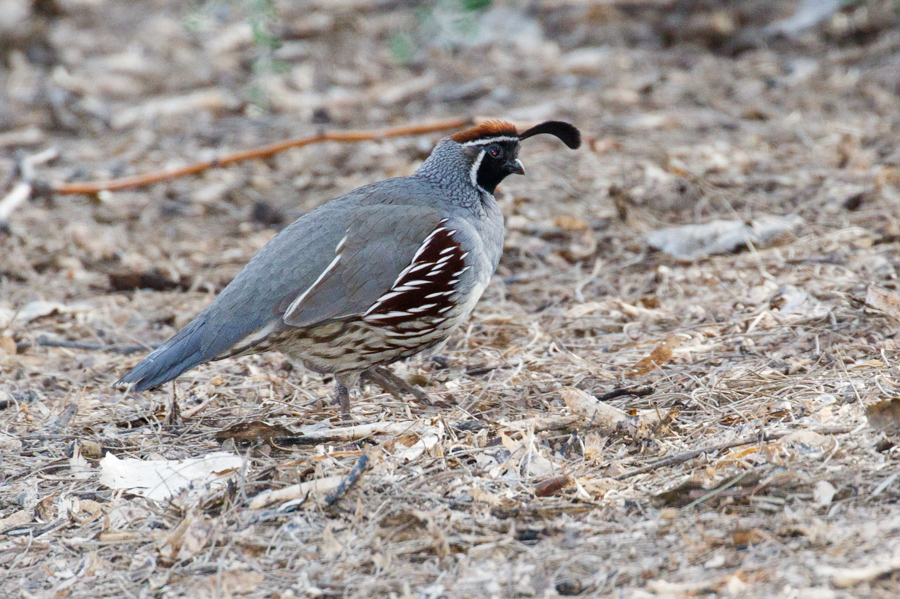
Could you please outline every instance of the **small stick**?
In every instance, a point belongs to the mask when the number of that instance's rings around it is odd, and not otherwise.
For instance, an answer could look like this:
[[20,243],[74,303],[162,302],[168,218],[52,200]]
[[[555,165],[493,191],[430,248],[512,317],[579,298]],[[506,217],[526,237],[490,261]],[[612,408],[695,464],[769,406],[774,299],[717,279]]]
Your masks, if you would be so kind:
[[720,494],[735,485],[751,472],[749,470],[741,473],[722,485],[693,501],[684,507],[685,510],[692,508]]
[[400,421],[398,422],[381,422],[351,426],[342,428],[322,430],[296,436],[281,436],[274,439],[275,444],[279,446],[319,444],[332,441],[351,441],[369,437],[376,434],[386,434],[395,436],[411,434],[422,434],[435,428],[422,421]]
[[338,486],[325,497],[324,502],[327,506],[331,506],[341,499],[359,480],[364,473],[368,465],[369,458],[367,453],[363,453],[349,472],[342,480]]
[[67,405],[61,414],[55,419],[46,425],[45,430],[51,433],[56,433],[66,426],[71,420],[77,412],[77,404],[72,403]]
[[647,436],[648,430],[647,424],[639,418],[600,401],[592,395],[577,388],[570,387],[561,389],[560,393],[570,411],[575,415],[580,416],[592,424],[596,422],[597,427],[606,434],[617,433],[624,433],[636,438],[642,438]]
[[[785,431],[766,435],[753,435],[718,445],[694,450],[657,460],[634,470],[613,477],[614,480],[622,480],[660,468],[682,463],[706,453],[712,453],[732,448],[769,440],[776,440],[796,431]],[[856,428],[847,426],[813,431],[822,434],[828,434],[833,435],[851,433]]]
[[249,504],[249,509],[260,509],[265,507],[274,503],[280,503],[297,499],[304,498],[308,499],[310,495],[314,494],[327,493],[338,487],[345,478],[341,476],[330,476],[293,485],[281,489],[264,491],[252,498]]
[[619,388],[597,397],[596,400],[603,402],[623,396],[630,395],[637,397],[642,397],[652,395],[656,390],[651,386],[647,386],[645,387],[637,387]]
[[[42,335],[35,341],[36,345],[44,347],[57,347],[90,351],[101,351],[113,353],[120,353],[125,355],[150,349],[154,349],[159,345],[107,345],[87,342],[60,340],[52,339]],[[17,350],[21,351],[28,348],[30,344],[25,343],[17,346]]]
[[56,148],[49,148],[39,153],[23,158],[17,166],[22,180],[0,201],[0,225],[5,224],[14,210],[30,198],[33,192],[34,166],[51,161],[60,154]]
[[197,162],[179,168],[156,171],[104,181],[78,182],[64,184],[54,188],[53,192],[60,195],[95,195],[103,191],[116,191],[134,188],[202,172],[212,167],[223,166],[246,160],[266,158],[289,149],[330,141],[339,142],[357,142],[416,135],[460,128],[472,123],[472,118],[454,118],[417,124],[379,129],[337,131],[331,132],[324,131],[311,136],[285,140],[257,148],[226,154],[215,159]]

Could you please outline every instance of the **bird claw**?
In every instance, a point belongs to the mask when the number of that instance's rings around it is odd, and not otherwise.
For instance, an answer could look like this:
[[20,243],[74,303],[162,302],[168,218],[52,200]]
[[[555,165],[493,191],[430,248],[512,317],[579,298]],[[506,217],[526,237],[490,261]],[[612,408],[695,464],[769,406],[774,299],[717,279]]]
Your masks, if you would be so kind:
[[415,397],[418,402],[430,405],[434,405],[434,401],[422,390],[416,386],[409,383],[401,377],[397,376],[387,368],[378,366],[365,371],[362,376],[383,389],[399,400],[403,399],[401,393],[405,392]]

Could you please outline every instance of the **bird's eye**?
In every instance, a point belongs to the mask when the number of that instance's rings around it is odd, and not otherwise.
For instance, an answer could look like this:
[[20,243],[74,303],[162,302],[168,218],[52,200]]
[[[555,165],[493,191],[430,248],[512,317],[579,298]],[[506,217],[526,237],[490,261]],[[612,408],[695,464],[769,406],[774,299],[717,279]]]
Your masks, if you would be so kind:
[[490,144],[487,149],[488,153],[494,158],[499,158],[503,153],[503,149],[497,144]]

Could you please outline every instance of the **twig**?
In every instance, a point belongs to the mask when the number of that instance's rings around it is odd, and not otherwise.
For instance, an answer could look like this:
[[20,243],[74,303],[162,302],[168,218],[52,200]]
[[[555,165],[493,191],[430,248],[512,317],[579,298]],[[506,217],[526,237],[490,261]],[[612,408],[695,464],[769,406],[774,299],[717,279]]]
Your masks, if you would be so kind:
[[34,187],[34,166],[54,160],[60,154],[56,148],[49,148],[37,154],[23,158],[18,165],[21,180],[13,188],[0,202],[0,227],[5,226],[12,212],[31,197]]
[[654,394],[655,390],[652,386],[647,386],[645,387],[637,387],[619,388],[597,397],[596,400],[603,402],[623,396],[629,395],[637,397],[643,397]]
[[266,158],[289,149],[330,141],[337,142],[357,142],[423,134],[464,127],[474,121],[468,118],[455,118],[416,124],[379,129],[336,131],[324,131],[311,136],[286,140],[253,149],[226,154],[214,159],[197,162],[179,168],[156,171],[104,181],[80,182],[64,184],[54,188],[53,192],[60,195],[94,195],[103,191],[116,191],[134,188],[202,172],[212,167],[223,166],[246,160]]
[[571,412],[596,425],[604,434],[619,433],[627,434],[634,438],[646,438],[649,434],[649,425],[641,419],[600,401],[591,394],[576,388],[569,387],[561,390],[560,394]]
[[411,434],[422,434],[433,428],[425,421],[400,421],[398,422],[381,422],[334,429],[328,429],[295,436],[285,436],[275,437],[274,442],[278,446],[319,444],[331,441],[352,441],[378,434],[387,434],[396,436]]
[[54,433],[58,432],[68,424],[77,412],[77,404],[72,403],[67,405],[61,414],[55,419],[46,425],[45,428],[46,432]]
[[[784,431],[782,432],[747,436],[733,441],[714,446],[698,449],[657,460],[635,470],[615,476],[613,480],[622,480],[660,468],[682,463],[706,453],[712,453],[740,446],[782,438],[795,431]],[[819,434],[846,434],[851,432],[856,428],[847,426],[813,431]]]
[[369,458],[367,453],[363,453],[359,458],[354,466],[342,480],[338,486],[325,497],[324,501],[325,505],[330,506],[334,504],[342,498],[359,480],[368,466]]
[[742,472],[724,484],[704,495],[698,498],[687,505],[683,508],[686,510],[696,506],[720,494],[735,485],[752,471],[748,470],[743,472]]
[[335,489],[340,485],[344,478],[341,476],[330,476],[319,479],[289,486],[281,489],[264,491],[253,497],[249,505],[250,509],[260,509],[272,504],[304,498],[304,501],[314,494],[327,493]]
[[[125,355],[137,352],[155,349],[159,344],[147,345],[107,345],[95,343],[61,340],[52,339],[42,335],[36,340],[35,344],[44,347],[57,347],[90,351],[100,351],[114,353],[120,353]],[[17,344],[17,350],[21,351],[30,347],[29,343]]]

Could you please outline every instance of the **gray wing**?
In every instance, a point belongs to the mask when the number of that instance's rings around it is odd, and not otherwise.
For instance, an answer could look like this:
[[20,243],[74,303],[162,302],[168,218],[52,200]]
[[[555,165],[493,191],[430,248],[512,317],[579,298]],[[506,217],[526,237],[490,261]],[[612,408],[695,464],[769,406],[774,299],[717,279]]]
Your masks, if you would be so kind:
[[264,247],[200,315],[120,379],[119,383],[134,383],[138,391],[159,385],[204,362],[236,353],[258,336],[290,326],[307,326],[318,322],[361,314],[389,289],[401,271],[409,264],[422,242],[439,224],[441,216],[436,208],[424,206],[416,195],[435,192],[409,179],[388,181],[354,191],[305,215],[286,228]]
[[361,315],[392,287],[398,276],[409,263],[429,234],[439,226],[442,217],[434,208],[418,206],[381,206],[359,207],[348,221],[341,237],[324,252],[329,261],[313,281],[306,281],[281,300],[276,309],[287,326],[304,327],[325,321]]

